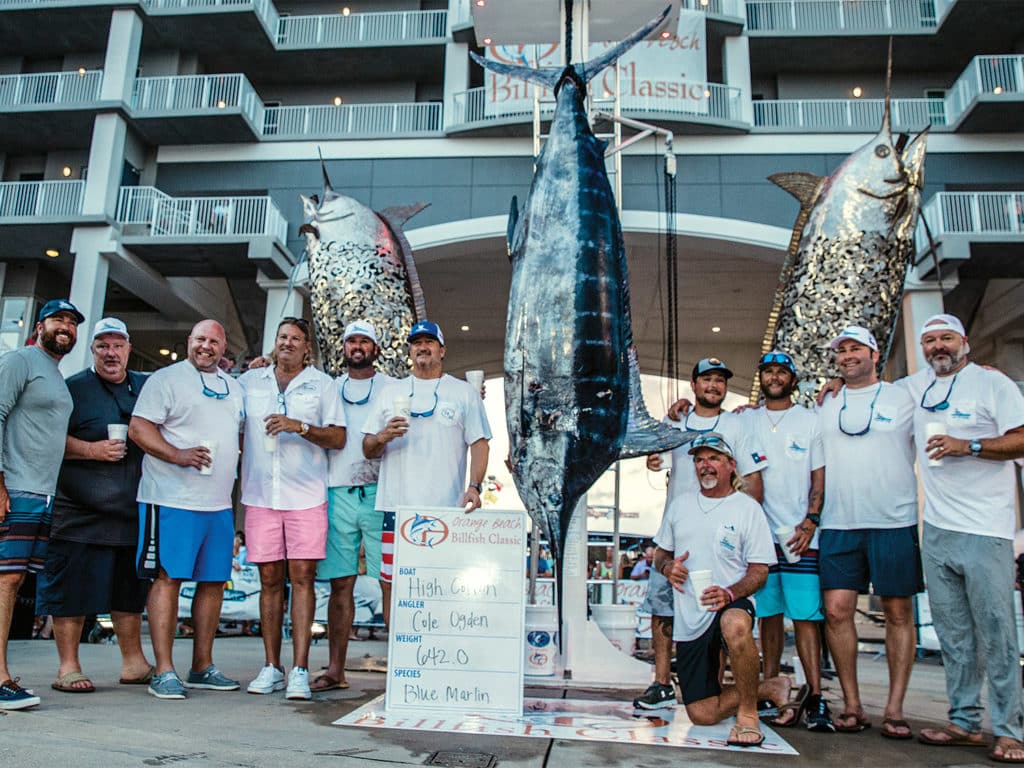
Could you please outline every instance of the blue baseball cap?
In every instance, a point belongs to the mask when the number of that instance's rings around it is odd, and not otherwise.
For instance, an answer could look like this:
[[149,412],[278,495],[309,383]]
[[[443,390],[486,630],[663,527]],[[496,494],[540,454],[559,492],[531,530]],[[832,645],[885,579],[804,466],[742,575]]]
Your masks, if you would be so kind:
[[41,322],[50,317],[62,312],[68,312],[75,316],[77,323],[83,323],[86,318],[71,302],[66,299],[54,299],[49,301],[40,309],[37,320]]
[[691,379],[695,381],[698,376],[711,372],[720,372],[727,380],[733,376],[732,372],[719,358],[712,357],[702,359],[694,366]]
[[764,354],[759,358],[758,369],[761,370],[772,364],[777,364],[787,368],[795,377],[797,374],[796,366],[790,355],[784,352],[774,350]]
[[419,336],[428,336],[434,338],[441,346],[445,345],[443,334],[440,328],[437,324],[427,320],[420,320],[413,325],[406,340],[410,342],[415,338]]

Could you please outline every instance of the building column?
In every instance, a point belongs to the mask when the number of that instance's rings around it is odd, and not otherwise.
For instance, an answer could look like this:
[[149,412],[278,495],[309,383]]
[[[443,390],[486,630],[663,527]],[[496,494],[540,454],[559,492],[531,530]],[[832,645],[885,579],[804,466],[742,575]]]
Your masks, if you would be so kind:
[[289,280],[277,280],[266,278],[261,271],[257,276],[257,283],[267,294],[261,349],[262,354],[268,354],[273,348],[277,330],[279,324],[284,317],[304,317],[304,297],[298,286],[293,284],[289,290]]
[[466,122],[469,117],[468,110],[469,106],[467,97],[463,96],[463,101],[461,113],[456,108],[456,94],[464,94],[468,90],[470,79],[470,60],[468,54],[468,45],[464,43],[447,42],[445,52],[444,79],[444,102],[443,125],[446,130],[457,122]]
[[902,312],[903,334],[906,352],[907,375],[911,375],[927,365],[922,353],[919,341],[921,325],[932,315],[944,312],[943,295],[937,284],[931,283],[919,283],[915,285],[908,285],[903,298]]
[[745,36],[733,36],[724,38],[723,49],[723,74],[726,85],[739,89],[740,109],[739,119],[752,126],[754,121],[750,67],[749,38]]
[[108,34],[100,98],[104,101],[119,101],[130,105],[134,80],[138,65],[142,33],[142,20],[133,9],[113,10]]
[[93,247],[87,249],[83,248],[75,253],[71,287],[69,299],[85,316],[85,322],[78,328],[78,339],[74,348],[60,363],[61,372],[66,376],[76,373],[91,364],[90,339],[92,326],[102,318],[109,270],[109,258],[97,248]]

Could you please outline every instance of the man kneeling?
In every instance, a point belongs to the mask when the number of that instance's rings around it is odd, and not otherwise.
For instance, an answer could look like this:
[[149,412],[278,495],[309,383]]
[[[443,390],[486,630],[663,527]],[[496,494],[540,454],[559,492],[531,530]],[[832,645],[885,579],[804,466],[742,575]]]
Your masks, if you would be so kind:
[[[759,659],[752,632],[756,612],[751,597],[766,581],[769,566],[776,563],[773,541],[764,512],[755,499],[736,491],[740,483],[732,450],[721,434],[710,432],[695,439],[690,449],[701,490],[677,498],[667,509],[656,538],[655,566],[675,588],[673,638],[677,643],[677,668],[683,702],[690,720],[697,725],[711,725],[735,714],[737,721],[729,734],[729,745],[751,747],[760,745],[765,739],[758,726],[757,700],[759,696],[782,706],[789,697],[790,683],[787,677],[772,678],[759,685]],[[721,684],[720,663],[723,651],[729,655],[734,685]]]

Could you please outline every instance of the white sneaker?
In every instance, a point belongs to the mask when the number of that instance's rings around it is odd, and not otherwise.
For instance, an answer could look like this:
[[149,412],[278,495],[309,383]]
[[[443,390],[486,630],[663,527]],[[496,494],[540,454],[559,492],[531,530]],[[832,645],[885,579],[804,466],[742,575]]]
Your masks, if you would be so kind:
[[284,673],[271,663],[263,667],[258,675],[247,687],[247,692],[253,694],[268,694],[282,690],[286,687]]
[[311,693],[309,685],[309,673],[306,668],[298,667],[293,667],[289,673],[288,678],[286,694],[286,699],[295,700],[311,700]]

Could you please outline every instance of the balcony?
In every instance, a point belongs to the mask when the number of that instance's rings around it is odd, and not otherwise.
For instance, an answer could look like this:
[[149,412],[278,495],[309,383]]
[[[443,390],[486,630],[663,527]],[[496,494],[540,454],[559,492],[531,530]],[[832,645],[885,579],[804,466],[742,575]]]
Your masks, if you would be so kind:
[[955,0],[842,0],[746,0],[746,14],[748,34],[755,36],[773,35],[792,36],[918,34],[933,32],[938,26],[944,12]]
[[22,108],[28,107],[32,108],[90,104],[99,100],[103,74],[100,70],[84,70],[73,72],[61,72],[37,74],[0,75],[0,111],[18,111]]
[[[796,100],[765,100],[753,102],[755,130],[768,133],[832,132],[877,132],[881,125],[884,112],[884,99],[800,99]],[[947,126],[946,103],[943,99],[892,99],[891,104],[892,129],[911,132],[921,131],[925,126],[942,127]]]
[[382,12],[281,17],[278,22],[276,44],[280,50],[289,50],[331,47],[365,47],[386,45],[406,45],[443,44],[447,38],[447,11],[405,11],[401,12]]
[[70,149],[88,146],[94,115],[101,105],[99,100],[103,74],[100,70],[83,70],[78,71],[31,74],[0,75],[0,146],[7,152],[35,151],[41,144],[56,149]]
[[267,107],[264,112],[263,137],[285,140],[311,136],[327,138],[371,138],[436,134],[442,130],[442,103],[385,103],[334,106],[322,105]]
[[285,246],[289,224],[269,196],[172,197],[153,187],[122,187],[119,194],[116,220],[122,224],[122,242],[165,276],[213,276],[238,277],[254,275],[256,267],[277,278],[289,274],[293,259]]
[[959,130],[971,132],[999,132],[1013,129],[1024,123],[1024,55],[1008,55],[1004,56],[976,56],[970,63],[946,95],[950,123]]
[[161,145],[251,141],[259,136],[262,128],[264,107],[254,88],[243,74],[203,75],[137,78],[133,87],[131,113],[140,131],[150,143]]
[[56,181],[0,182],[0,223],[35,223],[51,221],[64,221],[81,216],[84,196],[85,182],[81,180],[54,180]]

